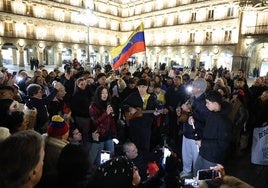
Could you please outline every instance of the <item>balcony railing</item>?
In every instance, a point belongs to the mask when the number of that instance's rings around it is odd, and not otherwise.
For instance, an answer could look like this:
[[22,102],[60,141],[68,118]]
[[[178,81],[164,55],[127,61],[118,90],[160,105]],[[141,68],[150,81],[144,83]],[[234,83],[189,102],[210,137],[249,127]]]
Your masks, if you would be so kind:
[[246,29],[244,33],[246,35],[255,35],[264,34],[268,34],[268,25],[260,25],[256,26],[250,26],[246,27]]

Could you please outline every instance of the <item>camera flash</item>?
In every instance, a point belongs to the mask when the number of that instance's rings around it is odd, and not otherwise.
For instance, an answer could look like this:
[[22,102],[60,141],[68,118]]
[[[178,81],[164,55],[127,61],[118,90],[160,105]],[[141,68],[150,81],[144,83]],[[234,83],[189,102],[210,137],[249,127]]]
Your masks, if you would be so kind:
[[191,86],[187,86],[186,89],[188,93],[191,93],[193,89],[193,87]]

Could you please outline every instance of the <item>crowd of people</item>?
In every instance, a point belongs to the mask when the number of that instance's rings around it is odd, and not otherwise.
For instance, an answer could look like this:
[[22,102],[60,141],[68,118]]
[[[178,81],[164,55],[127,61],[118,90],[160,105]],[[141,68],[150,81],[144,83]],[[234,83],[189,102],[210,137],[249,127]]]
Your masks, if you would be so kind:
[[[198,170],[205,169],[224,163],[227,157],[239,158],[250,145],[253,129],[267,123],[268,114],[268,87],[264,77],[257,77],[253,84],[249,87],[242,68],[235,74],[226,69],[214,68],[212,70],[198,69],[171,70],[163,65],[152,69],[146,65],[131,72],[127,64],[123,65],[119,70],[103,70],[100,66],[88,71],[75,59],[73,63],[65,64],[63,73],[57,68],[48,73],[45,67],[33,71],[33,77],[29,77],[29,72],[22,69],[16,74],[10,74],[6,68],[1,69],[0,78],[0,187],[126,187],[159,187],[163,184],[170,182],[182,183],[175,179],[191,178],[197,175]],[[165,161],[163,166],[164,146],[168,146],[172,154]],[[108,153],[111,159],[106,162],[102,160],[102,152]]]

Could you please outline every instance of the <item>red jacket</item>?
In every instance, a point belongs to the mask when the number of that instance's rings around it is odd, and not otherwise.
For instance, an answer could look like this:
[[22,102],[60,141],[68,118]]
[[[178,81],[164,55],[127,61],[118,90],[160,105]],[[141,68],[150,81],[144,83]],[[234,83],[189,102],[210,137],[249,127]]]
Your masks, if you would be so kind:
[[91,129],[93,133],[96,130],[98,130],[100,137],[99,136],[100,141],[103,141],[114,138],[116,135],[116,126],[115,121],[112,115],[110,113],[109,116],[106,112],[106,110],[100,111],[100,110],[96,105],[96,103],[92,103],[90,107],[89,108],[89,113],[91,117],[92,122]]

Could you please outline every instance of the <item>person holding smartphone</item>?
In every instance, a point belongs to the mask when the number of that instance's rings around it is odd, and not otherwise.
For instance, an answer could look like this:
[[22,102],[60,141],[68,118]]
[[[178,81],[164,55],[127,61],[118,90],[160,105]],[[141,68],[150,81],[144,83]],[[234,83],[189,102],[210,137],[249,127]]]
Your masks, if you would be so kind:
[[[226,173],[223,166],[220,164],[218,164],[215,166],[210,167],[210,170],[213,170],[217,172],[218,174],[218,176],[212,179],[213,182],[218,183],[219,186],[217,187],[222,188],[230,187],[235,188],[252,188],[254,187],[236,177],[228,175]],[[202,181],[202,184],[200,184],[200,187],[207,187],[206,182]]]
[[101,161],[100,160],[101,151],[104,150],[111,152],[110,153],[112,157],[114,153],[114,145],[113,140],[116,136],[116,126],[114,118],[114,112],[110,102],[110,97],[107,86],[99,86],[96,90],[93,101],[89,108],[89,112],[92,122],[91,128],[91,132],[93,132],[97,131],[99,134],[99,144],[100,144],[98,149],[93,152],[98,154],[95,160],[95,165],[99,165]]

